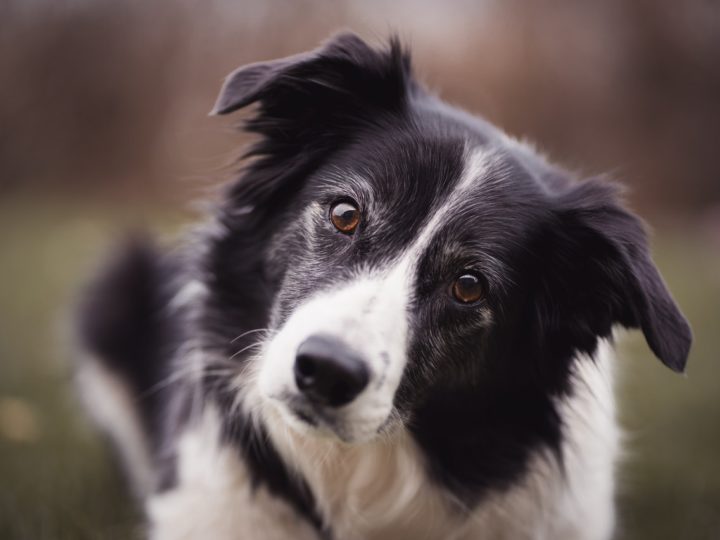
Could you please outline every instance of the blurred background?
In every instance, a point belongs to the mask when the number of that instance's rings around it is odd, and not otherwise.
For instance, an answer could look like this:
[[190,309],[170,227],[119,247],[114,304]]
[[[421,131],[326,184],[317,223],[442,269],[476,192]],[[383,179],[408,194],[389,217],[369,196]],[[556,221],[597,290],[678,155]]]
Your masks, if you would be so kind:
[[637,332],[624,339],[619,390],[628,443],[619,479],[619,539],[720,539],[720,209],[720,4],[712,0],[607,0],[600,2],[557,0],[378,1],[102,0],[0,0],[0,539],[123,539],[139,537],[139,511],[132,504],[107,444],[90,428],[72,393],[67,338],[68,310],[79,286],[114,242],[128,230],[148,228],[170,243],[183,225],[201,218],[192,201],[205,197],[226,177],[244,139],[231,128],[236,119],[207,118],[224,75],[241,64],[311,49],[338,29],[351,29],[377,43],[396,30],[412,47],[418,76],[447,100],[490,119],[514,135],[531,139],[554,159],[584,174],[609,172],[630,186],[629,202],[652,226],[655,259],[694,328],[696,338],[687,377],[675,376],[653,359]]

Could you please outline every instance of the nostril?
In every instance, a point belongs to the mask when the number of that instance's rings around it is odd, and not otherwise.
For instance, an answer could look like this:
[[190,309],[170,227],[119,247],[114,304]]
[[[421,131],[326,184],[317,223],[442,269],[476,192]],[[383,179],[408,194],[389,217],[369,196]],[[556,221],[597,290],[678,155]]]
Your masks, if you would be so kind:
[[301,390],[306,388],[313,384],[317,370],[317,366],[313,357],[305,355],[300,355],[296,358],[295,371],[296,381]]

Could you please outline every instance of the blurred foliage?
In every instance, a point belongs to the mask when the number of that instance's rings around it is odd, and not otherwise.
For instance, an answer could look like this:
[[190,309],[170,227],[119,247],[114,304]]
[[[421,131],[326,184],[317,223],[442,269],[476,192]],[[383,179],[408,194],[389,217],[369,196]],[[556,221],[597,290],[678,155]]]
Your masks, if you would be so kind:
[[290,54],[313,47],[338,29],[350,28],[378,42],[395,30],[411,44],[419,77],[451,101],[482,114],[514,134],[536,140],[546,152],[587,174],[610,170],[634,186],[633,201],[640,206],[670,211],[703,208],[720,198],[720,99],[720,5],[713,0],[612,0],[597,2],[566,0],[395,0],[292,1],[210,0],[5,0],[0,6],[0,192],[29,186],[151,192],[167,196],[169,181],[177,176],[200,175],[228,159],[222,154],[231,148],[218,126],[218,120],[206,118],[222,78],[239,64]]

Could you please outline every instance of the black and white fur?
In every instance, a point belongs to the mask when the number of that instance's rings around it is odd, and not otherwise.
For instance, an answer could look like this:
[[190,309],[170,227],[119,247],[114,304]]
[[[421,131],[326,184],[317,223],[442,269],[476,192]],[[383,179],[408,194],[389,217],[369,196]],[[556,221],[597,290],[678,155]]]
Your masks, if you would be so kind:
[[[80,331],[85,353],[77,375],[90,412],[113,439],[145,509],[151,538],[518,539],[607,539],[613,533],[613,468],[619,445],[613,398],[613,327],[640,328],[654,354],[674,371],[683,372],[692,335],[651,260],[642,223],[619,203],[617,186],[597,177],[580,181],[486,122],[442,102],[413,79],[408,55],[394,39],[387,49],[374,49],[354,35],[343,33],[313,52],[239,68],[227,78],[214,112],[222,115],[256,103],[244,129],[258,135],[241,176],[228,187],[215,215],[177,251],[161,254],[148,241],[133,240],[90,288],[81,310]],[[364,359],[370,379],[355,400],[338,408],[313,406],[298,389],[292,373],[299,344],[317,333],[339,340]],[[329,221],[329,206],[345,198],[358,202],[362,219],[353,236],[338,232]],[[468,270],[483,278],[483,300],[463,306],[448,293],[454,278]]]

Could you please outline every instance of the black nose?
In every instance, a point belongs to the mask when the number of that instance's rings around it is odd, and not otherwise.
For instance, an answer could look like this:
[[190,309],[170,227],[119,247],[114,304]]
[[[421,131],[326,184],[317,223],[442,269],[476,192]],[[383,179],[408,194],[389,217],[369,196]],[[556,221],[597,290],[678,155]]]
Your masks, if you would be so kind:
[[310,337],[301,344],[297,351],[294,369],[295,380],[298,387],[308,399],[320,405],[339,407],[352,401],[367,385],[369,378],[368,369],[365,362],[355,353],[339,340],[326,336],[316,335]]

